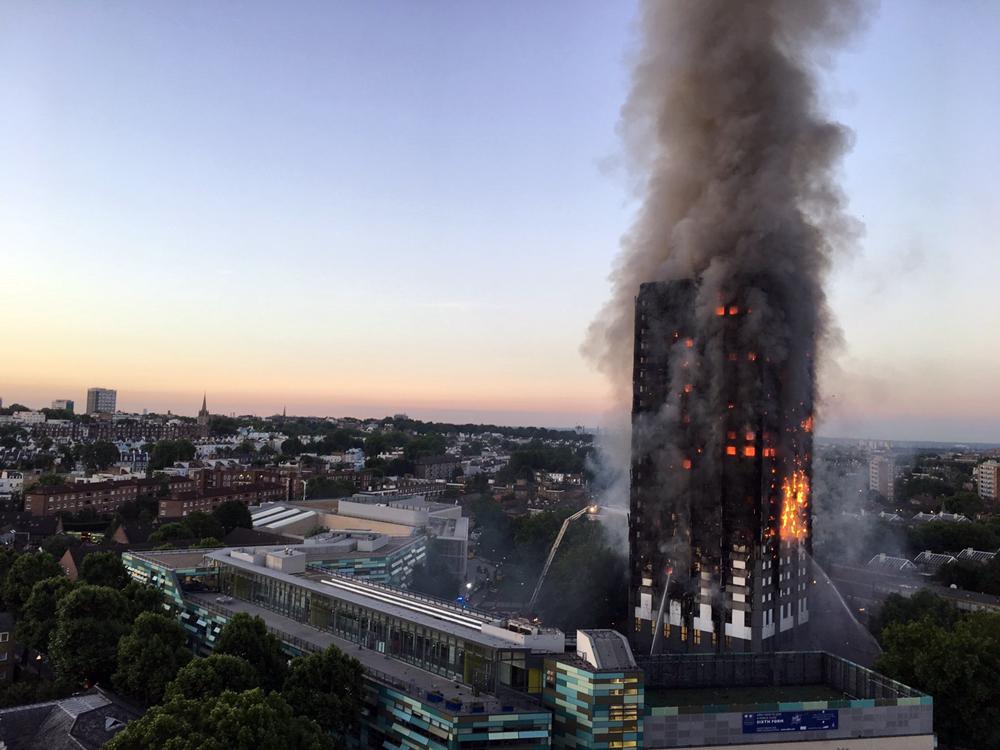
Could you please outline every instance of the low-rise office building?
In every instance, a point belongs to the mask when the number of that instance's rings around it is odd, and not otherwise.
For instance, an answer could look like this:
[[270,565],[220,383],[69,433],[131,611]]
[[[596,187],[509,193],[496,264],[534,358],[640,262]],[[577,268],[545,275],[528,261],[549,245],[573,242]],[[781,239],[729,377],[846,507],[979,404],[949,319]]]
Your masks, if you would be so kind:
[[331,645],[360,660],[365,670],[365,706],[358,735],[349,739],[350,747],[419,750],[585,748],[695,748],[821,750],[846,746],[852,750],[932,750],[932,699],[848,661],[819,652],[714,655],[666,654],[648,659],[634,658],[625,638],[610,631],[577,631],[575,648],[567,652],[564,633],[525,621],[504,618],[451,603],[315,569],[317,551],[299,545],[180,551],[125,552],[122,560],[132,579],[161,588],[198,653],[209,654],[223,626],[238,612],[261,617],[290,655],[320,651]]

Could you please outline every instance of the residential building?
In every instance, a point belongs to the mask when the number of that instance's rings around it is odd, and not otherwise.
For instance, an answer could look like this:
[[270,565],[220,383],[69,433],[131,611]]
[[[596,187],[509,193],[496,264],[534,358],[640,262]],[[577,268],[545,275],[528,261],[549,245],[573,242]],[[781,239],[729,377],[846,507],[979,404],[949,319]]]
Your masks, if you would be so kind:
[[0,470],[0,500],[10,500],[13,494],[21,492],[25,477],[22,471],[10,469]]
[[229,487],[210,488],[203,490],[193,489],[173,492],[159,500],[158,516],[161,520],[181,518],[195,512],[210,513],[223,503],[236,500],[248,506],[280,500],[284,497],[284,489],[278,484],[252,484]]
[[116,412],[117,390],[98,387],[93,387],[88,389],[87,394],[87,402],[86,413],[91,415],[96,414],[112,414]]
[[58,409],[67,411],[71,413],[74,411],[75,405],[74,401],[70,399],[56,399],[51,402],[51,409]]
[[980,498],[992,504],[1000,500],[1000,462],[995,459],[990,459],[978,465],[975,470],[975,476],[978,494]]
[[417,458],[415,462],[415,476],[420,479],[431,480],[450,480],[454,474],[455,470],[461,467],[462,463],[461,457],[446,455]]
[[62,512],[75,513],[85,509],[92,509],[99,514],[109,514],[115,512],[125,503],[135,501],[141,496],[155,496],[165,487],[168,492],[177,493],[194,484],[189,480],[178,476],[165,478],[135,479],[119,481],[41,486],[35,486],[25,493],[25,511],[34,516],[47,516]]
[[130,722],[142,716],[142,710],[104,689],[95,687],[67,698],[0,709],[0,747],[16,750],[97,750],[107,743]]
[[12,416],[14,423],[22,425],[34,425],[46,422],[46,417],[44,413],[40,411],[33,411],[27,410],[23,411],[14,412]]
[[641,284],[635,307],[632,425],[633,432],[629,524],[629,613],[632,619],[629,636],[635,651],[757,652],[786,649],[808,623],[809,554],[811,545],[812,359],[798,348],[787,355],[799,376],[794,393],[776,364],[756,354],[750,305],[738,296],[719,303],[709,324],[697,304],[698,286],[692,279],[673,282]]
[[876,454],[869,460],[869,489],[889,501],[893,501],[895,496],[895,463],[892,454]]

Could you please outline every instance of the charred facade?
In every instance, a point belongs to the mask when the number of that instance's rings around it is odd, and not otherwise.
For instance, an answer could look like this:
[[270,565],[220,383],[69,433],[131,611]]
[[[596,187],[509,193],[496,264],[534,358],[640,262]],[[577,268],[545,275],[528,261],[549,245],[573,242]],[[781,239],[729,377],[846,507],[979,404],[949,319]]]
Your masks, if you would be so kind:
[[633,436],[629,524],[631,641],[638,652],[685,651],[769,651],[793,645],[808,621],[809,559],[811,528],[809,488],[811,476],[813,370],[809,336],[776,341],[763,334],[774,314],[749,283],[726,293],[723,286],[683,280],[642,284],[636,299],[632,414]]

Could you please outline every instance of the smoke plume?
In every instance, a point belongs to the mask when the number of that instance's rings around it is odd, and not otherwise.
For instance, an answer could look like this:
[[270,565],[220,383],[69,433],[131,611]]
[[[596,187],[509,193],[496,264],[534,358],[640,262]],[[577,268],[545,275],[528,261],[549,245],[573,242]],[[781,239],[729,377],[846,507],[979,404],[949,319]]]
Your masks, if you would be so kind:
[[698,279],[700,318],[707,321],[716,302],[737,292],[757,305],[753,323],[762,351],[787,370],[786,388],[812,395],[815,344],[831,331],[823,284],[833,257],[856,237],[859,225],[844,213],[845,200],[834,178],[835,167],[850,143],[850,132],[821,113],[816,74],[831,52],[859,27],[864,13],[854,0],[644,0],[641,5],[641,42],[619,126],[642,203],[612,272],[613,295],[591,326],[583,349],[614,382],[624,403],[631,380],[634,302],[641,282]]

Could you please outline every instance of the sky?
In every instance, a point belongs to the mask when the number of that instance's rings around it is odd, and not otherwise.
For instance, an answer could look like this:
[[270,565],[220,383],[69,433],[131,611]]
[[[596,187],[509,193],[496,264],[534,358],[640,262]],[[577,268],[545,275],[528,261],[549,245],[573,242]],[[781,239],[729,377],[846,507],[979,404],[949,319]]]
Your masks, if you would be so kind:
[[[586,327],[609,294],[608,273],[638,205],[622,170],[616,126],[637,38],[633,3],[572,0],[545,3],[391,2],[7,2],[0,5],[0,317],[4,325],[0,398],[39,407],[58,397],[83,402],[88,385],[118,388],[120,408],[194,414],[205,391],[212,412],[378,416],[400,412],[427,419],[549,425],[599,424],[612,404],[609,386],[579,353]],[[838,263],[828,289],[843,341],[823,368],[820,432],[834,436],[1000,441],[997,260],[1000,93],[1000,5],[987,1],[884,0],[867,29],[823,74],[827,110],[855,132],[855,145],[843,164],[842,185],[866,232],[855,252]]]

